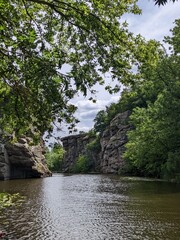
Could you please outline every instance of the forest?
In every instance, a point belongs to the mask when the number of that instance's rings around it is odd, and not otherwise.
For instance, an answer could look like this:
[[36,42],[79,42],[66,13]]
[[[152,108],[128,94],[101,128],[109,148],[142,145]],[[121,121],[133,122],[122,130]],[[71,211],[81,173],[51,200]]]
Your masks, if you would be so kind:
[[[127,13],[136,14],[141,13],[136,0],[124,1],[78,1],[70,0],[66,1],[34,0],[1,0],[0,5],[0,29],[1,33],[0,44],[0,117],[1,139],[8,135],[12,135],[12,141],[17,141],[18,137],[24,135],[33,137],[34,141],[38,142],[41,136],[46,132],[51,136],[54,122],[60,129],[65,121],[69,126],[69,131],[74,130],[78,121],[74,116],[77,107],[69,101],[80,93],[87,97],[89,91],[93,95],[88,99],[95,102],[95,84],[104,85],[104,88],[112,94],[120,91],[120,85],[123,84],[125,88],[118,103],[114,103],[98,113],[95,119],[94,131],[100,136],[102,132],[116,114],[128,110],[132,112],[130,120],[134,128],[128,135],[128,141],[124,155],[127,165],[126,171],[135,175],[174,179],[178,180],[180,176],[180,49],[180,19],[176,20],[171,36],[165,37],[164,42],[168,49],[159,42],[154,40],[145,40],[143,36],[133,34],[129,31],[127,22],[120,21],[122,16]],[[112,81],[117,83],[114,87],[106,86],[103,77],[106,73],[110,74]],[[165,5],[168,1],[153,1],[159,5]],[[64,66],[69,66],[69,72],[64,72]]]

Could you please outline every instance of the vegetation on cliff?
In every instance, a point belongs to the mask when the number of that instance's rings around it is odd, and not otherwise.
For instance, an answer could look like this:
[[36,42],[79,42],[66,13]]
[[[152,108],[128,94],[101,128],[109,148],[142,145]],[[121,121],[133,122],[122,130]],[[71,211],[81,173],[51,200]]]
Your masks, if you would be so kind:
[[73,166],[71,167],[70,172],[77,173],[85,173],[89,172],[90,168],[89,170],[89,163],[87,157],[84,155],[79,155],[77,160]]
[[[83,154],[79,155],[79,156],[73,167],[71,168],[71,172],[78,173],[86,173],[95,172],[99,171],[99,167],[97,163],[98,159],[98,154],[100,153],[101,149],[100,140],[99,136],[94,136],[94,140],[91,141],[86,145],[85,150],[85,154],[81,155]],[[88,134],[88,135],[91,134],[91,130]]]
[[62,146],[60,145],[55,144],[53,148],[49,150],[48,148],[46,151],[46,152],[45,156],[47,165],[49,169],[53,172],[58,172],[62,171],[62,163],[64,152],[64,150]]
[[79,134],[75,135],[71,135],[61,139],[64,147],[65,153],[63,158],[63,162],[62,167],[63,172],[80,173],[86,173],[95,172],[99,171],[99,167],[98,160],[99,159],[98,155],[101,151],[101,147],[99,139],[100,139],[98,135],[93,131],[95,130],[91,130],[87,133],[82,132]]

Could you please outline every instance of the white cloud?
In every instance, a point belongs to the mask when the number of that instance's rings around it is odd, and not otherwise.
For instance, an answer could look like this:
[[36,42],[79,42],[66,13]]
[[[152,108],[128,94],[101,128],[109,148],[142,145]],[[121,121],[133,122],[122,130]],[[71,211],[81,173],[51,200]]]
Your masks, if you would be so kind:
[[95,103],[91,101],[86,99],[83,100],[79,100],[75,105],[82,110],[88,110],[101,109],[113,102],[114,102],[119,100],[119,96],[117,95],[110,95],[110,93],[108,97],[105,101],[105,99],[98,99]]
[[102,108],[103,105],[104,107],[103,101],[101,100],[97,100],[97,101],[96,103],[91,102],[93,101],[87,100],[81,100],[79,101],[78,101],[76,105],[77,105],[78,109],[81,109],[82,111],[84,110],[88,111],[86,110],[92,110],[100,108]]
[[92,121],[94,119],[97,113],[97,110],[91,110],[91,111],[80,113],[80,119],[83,120],[91,119]]
[[154,6],[154,2],[153,0],[149,1],[139,0],[138,4],[142,9],[142,13],[140,16],[134,15],[125,15],[122,20],[126,20],[129,24],[130,31],[131,31],[136,34],[140,34],[146,38],[147,39],[155,39],[161,41],[163,40],[164,36],[168,35],[170,34],[169,30],[173,27],[173,23],[175,19],[179,18],[180,6],[180,2],[174,2],[176,3],[168,2],[165,6],[157,7],[159,6]]
[[[74,101],[74,103],[78,108],[78,109],[75,115],[80,121],[77,125],[76,127],[78,131],[84,131],[86,132],[93,128],[94,123],[93,121],[97,113],[101,110],[105,109],[105,107],[109,105],[113,102],[117,102],[119,99],[119,95],[111,95],[106,93],[106,99],[101,99],[104,98],[104,93],[101,97],[101,95],[98,96],[99,99],[94,103],[91,101],[83,97],[79,97],[78,101]],[[65,130],[65,132],[61,132],[62,137],[63,136],[68,135],[68,132],[64,129],[67,127],[63,127],[63,130]]]
[[119,100],[119,96],[115,95],[110,95],[108,99],[107,100],[101,99],[97,100],[95,103],[89,100],[83,99],[85,100],[79,100],[76,104],[76,105],[78,108],[77,113],[77,117],[78,117],[86,119],[94,119],[94,118],[98,111],[99,111],[106,108],[105,107],[109,105],[113,102],[117,102]]

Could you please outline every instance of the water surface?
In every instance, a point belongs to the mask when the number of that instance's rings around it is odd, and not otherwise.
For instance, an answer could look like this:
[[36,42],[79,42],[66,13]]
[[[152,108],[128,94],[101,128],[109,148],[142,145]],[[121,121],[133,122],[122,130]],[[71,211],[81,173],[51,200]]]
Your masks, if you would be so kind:
[[0,182],[0,192],[17,193],[17,192],[26,197],[26,201],[19,207],[12,207],[6,210],[0,211],[0,230],[6,232],[7,239],[12,240],[20,239],[23,240],[101,240],[136,240],[140,239],[145,240],[180,240],[180,185],[172,183],[148,181],[132,180],[125,179],[118,176],[102,175],[69,175],[57,174],[50,178],[38,179],[14,180]]

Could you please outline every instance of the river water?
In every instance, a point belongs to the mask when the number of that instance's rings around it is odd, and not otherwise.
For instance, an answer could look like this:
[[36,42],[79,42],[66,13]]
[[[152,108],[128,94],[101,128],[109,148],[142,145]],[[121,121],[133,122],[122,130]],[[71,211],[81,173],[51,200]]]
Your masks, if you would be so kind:
[[8,208],[0,212],[0,230],[6,233],[6,239],[11,240],[21,239],[22,240],[100,240],[136,240],[140,239],[145,240],[180,240],[180,184],[161,182],[157,182],[146,180],[132,179],[122,178],[118,176],[104,175],[69,175],[57,174],[50,178],[38,179],[14,180],[0,182],[0,192],[19,193],[27,198],[21,206]]

